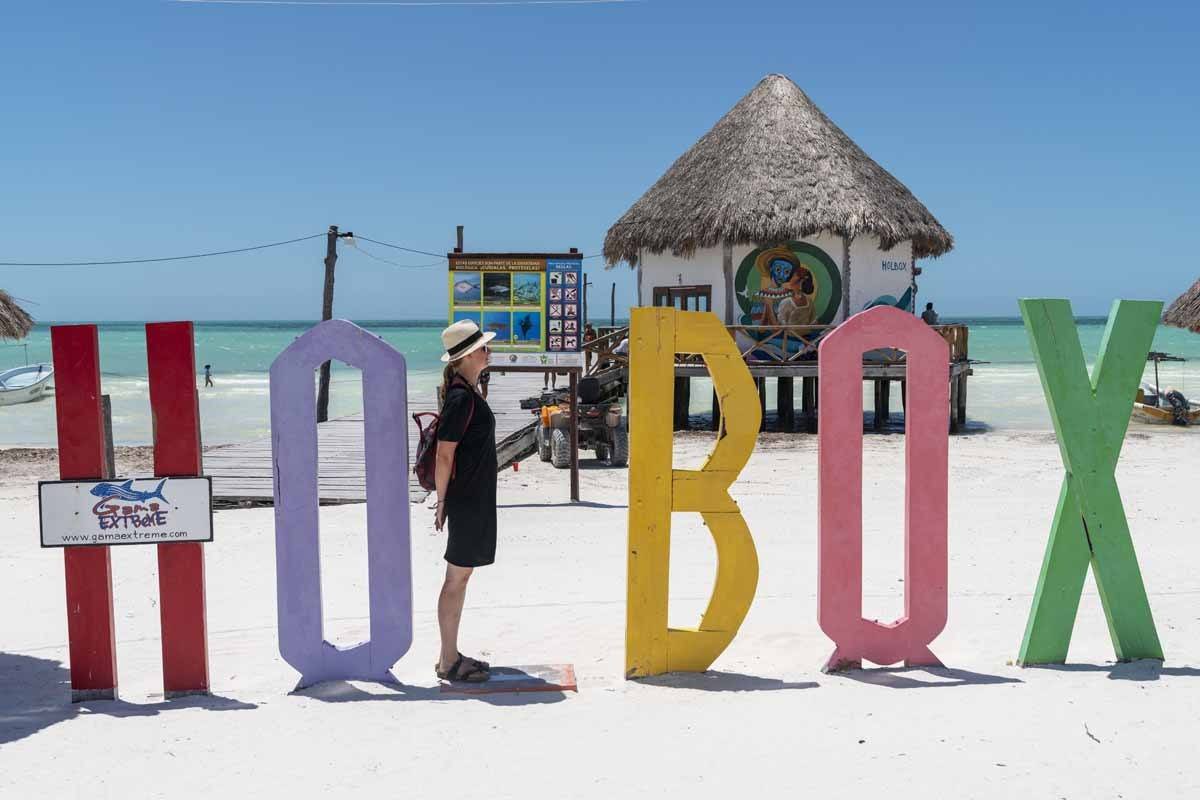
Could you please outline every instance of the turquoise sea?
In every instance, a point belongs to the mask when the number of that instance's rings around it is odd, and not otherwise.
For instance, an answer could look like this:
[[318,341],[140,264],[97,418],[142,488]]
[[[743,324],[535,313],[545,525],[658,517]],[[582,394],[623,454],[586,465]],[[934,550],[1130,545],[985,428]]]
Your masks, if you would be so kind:
[[[313,323],[303,322],[204,322],[196,324],[196,359],[198,367],[212,363],[215,388],[200,390],[203,436],[205,445],[233,442],[268,435],[269,404],[267,371],[274,358]],[[978,318],[953,320],[970,325],[970,357],[980,361],[970,382],[968,412],[972,422],[998,429],[1050,430],[1049,418],[1023,326],[1018,318]],[[151,440],[144,327],[134,323],[109,323],[100,325],[102,390],[112,397],[114,438],[117,444],[148,444]],[[409,396],[428,398],[440,378],[440,320],[423,321],[359,321],[363,327],[374,332],[405,354],[409,368]],[[53,400],[0,408],[0,446],[55,446],[56,438]],[[1200,398],[1200,336],[1173,328],[1159,327],[1153,348],[1185,357],[1190,361],[1160,366],[1161,383]],[[358,371],[334,364],[330,416],[361,411]],[[39,326],[21,345],[0,344],[0,369],[24,363],[26,346],[30,363],[50,360],[49,326]],[[1099,346],[1105,320],[1085,317],[1079,321],[1079,334],[1086,356],[1093,358]],[[692,393],[695,414],[707,412],[709,393],[699,385]],[[1147,364],[1146,380],[1153,381],[1153,365]],[[774,391],[770,391],[768,405],[772,407]],[[898,393],[892,393],[898,410]]]

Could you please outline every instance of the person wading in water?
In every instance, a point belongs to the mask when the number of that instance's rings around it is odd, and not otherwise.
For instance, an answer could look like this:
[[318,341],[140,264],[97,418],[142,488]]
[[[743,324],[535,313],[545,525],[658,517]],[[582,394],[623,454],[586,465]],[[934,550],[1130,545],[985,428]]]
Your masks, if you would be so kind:
[[474,568],[494,563],[497,537],[496,502],[497,470],[494,415],[479,390],[480,377],[488,365],[489,352],[487,344],[496,334],[481,332],[475,323],[465,319],[443,330],[442,339],[446,351],[441,413],[438,425],[435,479],[437,498],[435,526],[438,531],[448,528],[445,580],[438,601],[438,616],[442,647],[435,669],[438,679],[462,682],[483,682],[490,678],[488,663],[464,656],[458,649],[458,634],[468,581]]

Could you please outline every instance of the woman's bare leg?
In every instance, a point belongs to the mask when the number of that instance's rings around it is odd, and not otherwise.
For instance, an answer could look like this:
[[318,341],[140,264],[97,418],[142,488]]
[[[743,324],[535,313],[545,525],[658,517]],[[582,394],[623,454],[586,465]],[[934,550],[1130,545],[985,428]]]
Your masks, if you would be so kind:
[[439,670],[444,672],[452,667],[458,658],[458,635],[462,612],[464,605],[466,588],[473,569],[468,567],[461,567],[447,563],[445,580],[438,599],[438,618],[441,637],[441,649],[439,659]]

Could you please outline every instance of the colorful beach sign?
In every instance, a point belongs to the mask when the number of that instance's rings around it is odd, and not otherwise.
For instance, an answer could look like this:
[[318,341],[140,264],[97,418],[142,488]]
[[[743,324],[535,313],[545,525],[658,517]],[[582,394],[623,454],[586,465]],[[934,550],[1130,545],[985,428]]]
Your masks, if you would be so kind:
[[[449,323],[470,319],[485,331],[496,334],[490,348],[499,353],[576,355],[582,350],[583,290],[582,256],[576,253],[558,254],[494,254],[452,253],[447,256],[449,263]],[[556,366],[558,359],[551,358],[545,363]]]

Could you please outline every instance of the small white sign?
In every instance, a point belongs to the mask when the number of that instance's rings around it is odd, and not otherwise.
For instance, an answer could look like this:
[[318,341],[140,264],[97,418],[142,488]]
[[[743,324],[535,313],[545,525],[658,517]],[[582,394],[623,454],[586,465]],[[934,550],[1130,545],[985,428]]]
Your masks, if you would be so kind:
[[207,477],[117,479],[104,481],[63,481],[39,483],[39,495],[42,547],[52,547],[199,542],[212,541],[211,479]]
[[584,353],[518,352],[497,352],[491,354],[489,362],[491,369],[502,370],[507,366],[534,367],[544,367],[548,369],[554,367],[583,367]]

